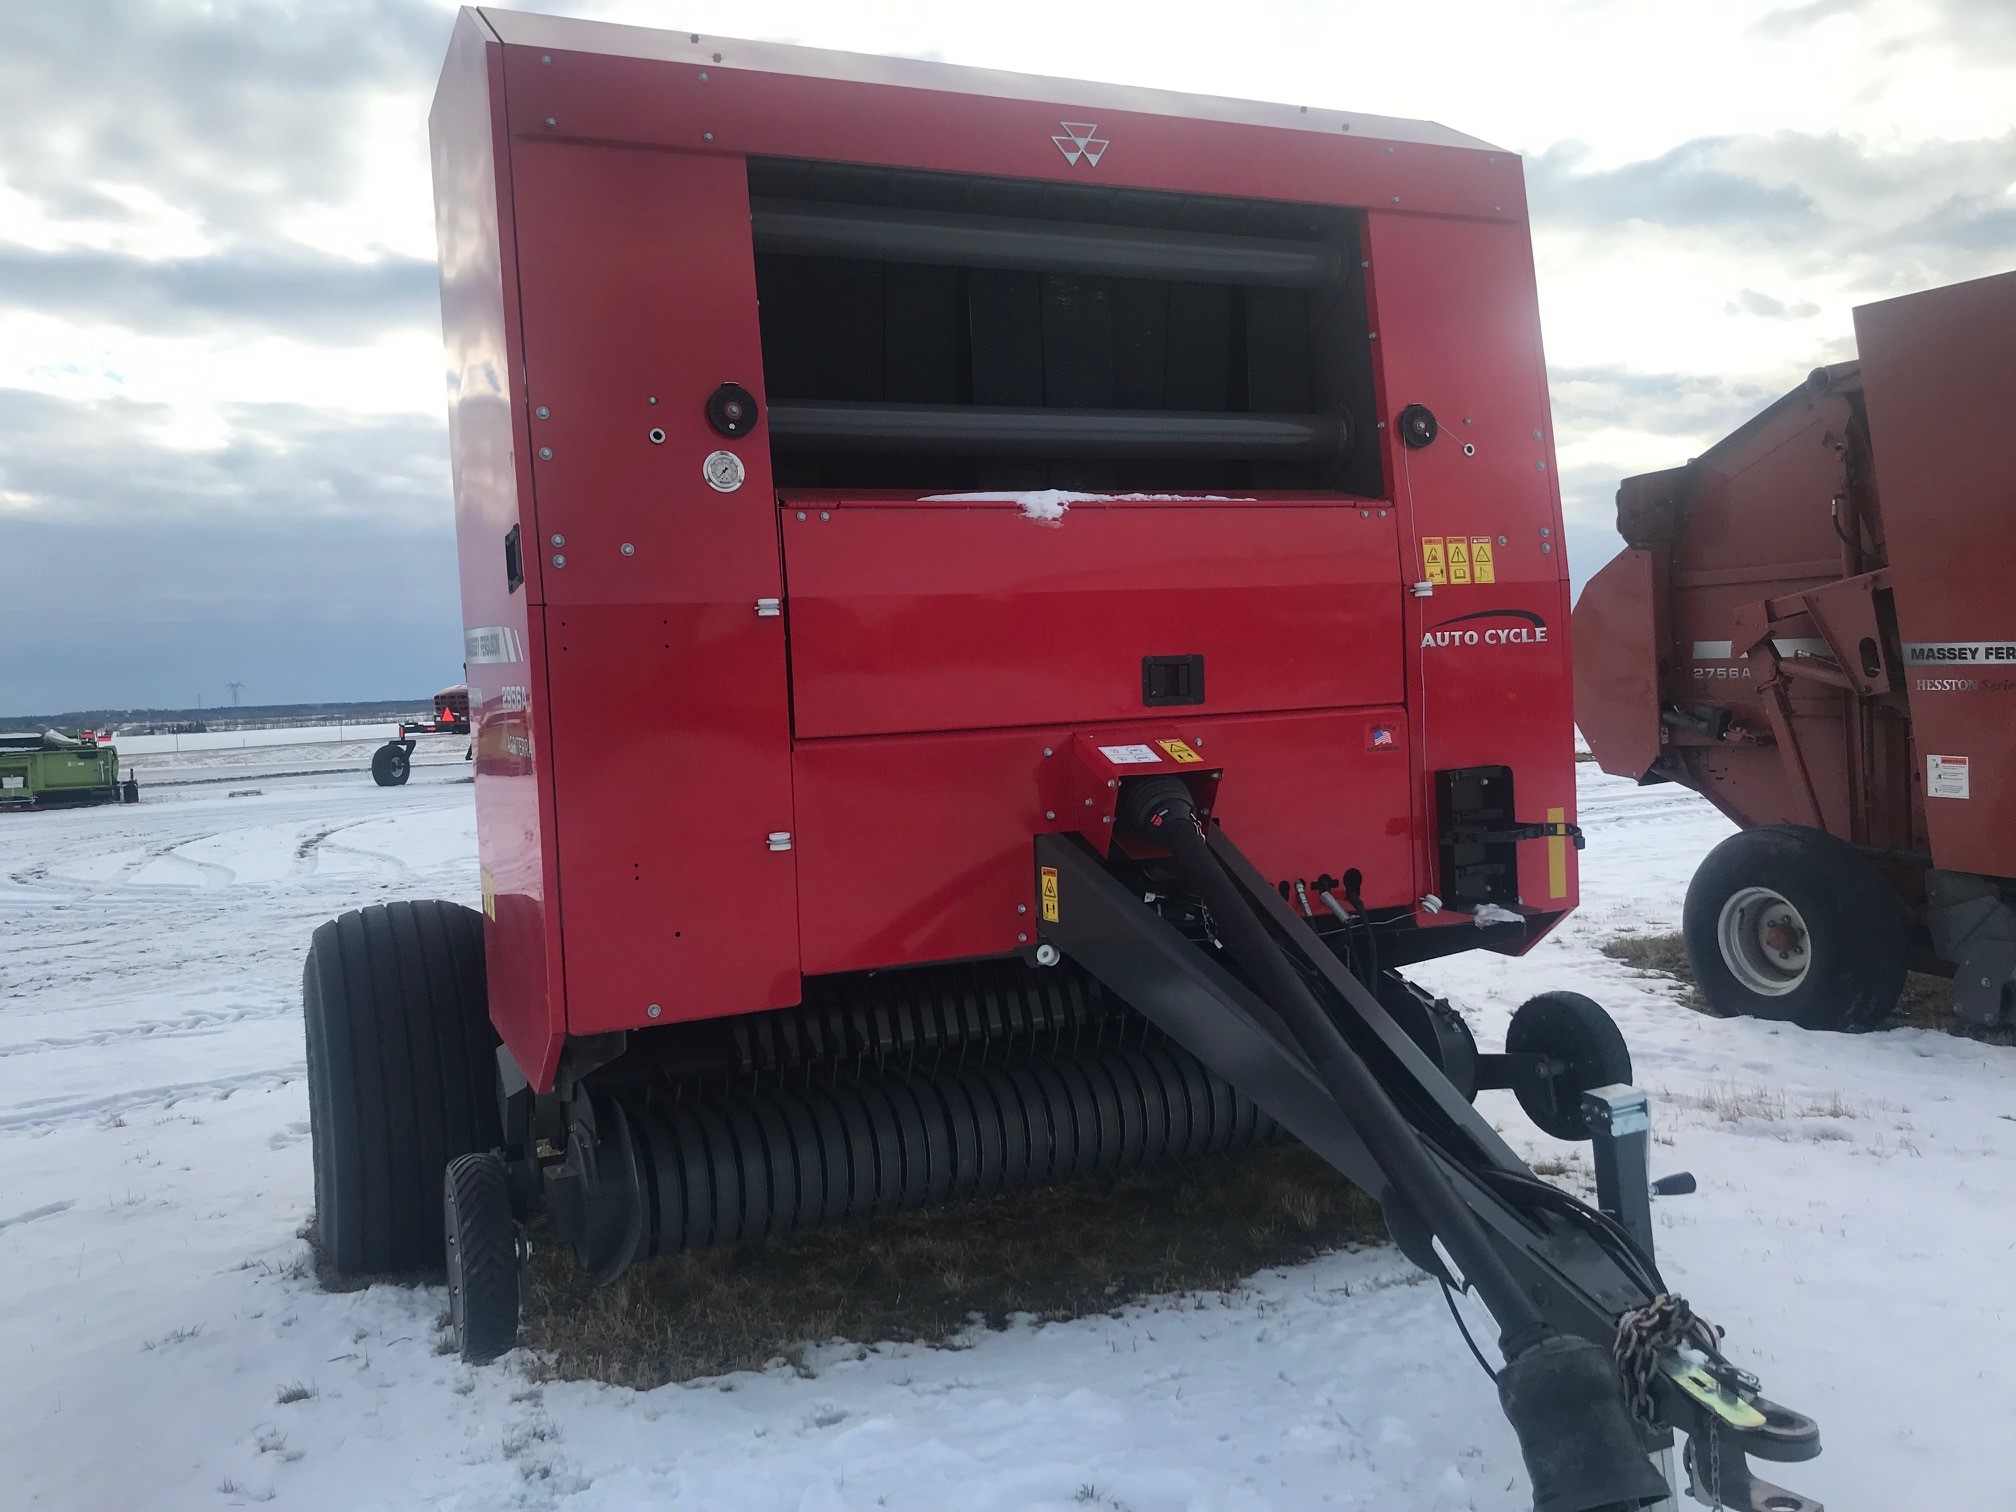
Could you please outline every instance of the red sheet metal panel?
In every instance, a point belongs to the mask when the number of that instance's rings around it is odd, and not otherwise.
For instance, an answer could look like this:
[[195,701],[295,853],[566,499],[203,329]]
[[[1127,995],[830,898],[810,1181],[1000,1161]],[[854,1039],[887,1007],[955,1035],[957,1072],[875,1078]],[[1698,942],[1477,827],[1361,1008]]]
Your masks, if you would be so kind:
[[[1511,766],[1521,822],[1575,818],[1567,574],[1531,253],[1524,228],[1378,212],[1367,217],[1383,413],[1422,403],[1436,415],[1442,434],[1418,451],[1399,444],[1391,427],[1382,433],[1400,516],[1403,569],[1409,582],[1428,582],[1432,592],[1407,600],[1408,688],[1420,782],[1416,800],[1422,875],[1433,873],[1433,770],[1485,765]],[[1520,894],[1529,906],[1567,909],[1577,900],[1575,853],[1551,842],[1521,846]]]
[[[1036,938],[1029,847],[1032,834],[1074,829],[1071,730],[1061,727],[1009,731],[891,736],[800,743],[794,758],[799,835],[800,937],[805,971],[818,973],[1010,952]],[[1365,873],[1367,905],[1383,908],[1413,901],[1404,712],[1389,706],[1310,714],[1144,721],[1133,728],[1143,741],[1173,729],[1224,775],[1215,810],[1243,849],[1270,878],[1338,876],[1354,865]],[[1129,726],[1102,729],[1117,740]]]
[[553,798],[551,772],[537,760],[548,728],[539,647],[540,620],[527,587],[512,591],[503,573],[503,545],[530,493],[523,463],[523,416],[513,407],[509,378],[518,369],[512,244],[499,225],[510,216],[507,146],[493,101],[501,86],[501,51],[473,18],[465,16],[454,35],[430,123],[435,174],[452,471],[454,476],[469,706],[473,724],[475,791],[490,1003],[494,1023],[528,1077],[543,1086],[551,1081],[563,1034],[556,858],[549,844]]
[[[650,1023],[649,1004],[659,1004],[660,1020],[780,1005],[798,1000],[792,853],[767,849],[766,835],[792,831],[783,620],[757,611],[782,595],[767,448],[762,426],[731,444],[708,427],[699,400],[722,380],[762,387],[746,184],[741,164],[725,158],[521,142],[514,152],[514,188],[539,553],[543,556],[553,730],[548,758],[561,797],[555,815],[566,940],[567,1026],[576,1034]],[[744,484],[725,493],[708,484],[702,463],[723,449],[741,458]]]
[[1350,503],[1076,503],[1060,521],[1032,521],[1012,502],[907,506],[794,498],[782,513],[790,607],[795,730],[799,738],[1141,718],[1144,657],[1202,655],[1206,714],[1385,703],[1399,698],[1401,661],[1393,519],[1384,505]]
[[2016,539],[2016,326],[2016,272],[1864,306],[1854,312],[1863,384],[1875,454],[1900,638],[1904,644],[1916,766],[1935,865],[1941,868],[2016,877],[2016,596],[2011,593],[2010,543]]

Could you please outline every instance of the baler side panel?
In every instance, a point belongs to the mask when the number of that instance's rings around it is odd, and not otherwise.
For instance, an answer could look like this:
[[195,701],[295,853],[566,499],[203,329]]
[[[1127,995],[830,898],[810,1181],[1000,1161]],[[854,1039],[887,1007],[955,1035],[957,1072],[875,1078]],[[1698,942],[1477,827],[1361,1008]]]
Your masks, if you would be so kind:
[[1200,655],[1205,709],[1215,714],[1397,703],[1401,689],[1393,524],[1386,506],[1360,503],[1284,504],[1075,505],[1060,522],[1031,522],[1013,504],[882,508],[801,500],[783,513],[790,596],[794,725],[798,738],[1042,724],[1099,724],[1143,718],[1143,658]]
[[[821,973],[1016,951],[1036,938],[1038,913],[1027,856],[1031,834],[1077,829],[1069,726],[800,742],[796,752],[804,970]],[[1144,740],[1174,730],[1225,776],[1214,811],[1245,838],[1255,863],[1277,880],[1362,870],[1366,905],[1381,909],[1413,901],[1404,710],[1386,706],[1275,715],[1201,717],[1179,709],[1136,711],[1137,728],[1101,726],[1101,739]]]
[[[568,1029],[577,1035],[798,1001],[793,853],[766,838],[792,832],[784,620],[757,607],[783,595],[765,428],[729,440],[708,425],[704,403],[718,384],[731,380],[763,393],[745,171],[734,158],[596,147],[518,137],[513,153],[540,551],[547,559],[545,604],[567,972]],[[745,472],[739,489],[710,487],[702,464],[716,450],[735,453]]]
[[472,742],[489,1005],[498,1032],[528,1078],[541,1088],[551,1084],[564,1029],[557,894],[556,858],[547,843],[553,806],[552,775],[538,757],[550,747],[537,611],[531,607],[537,583],[536,563],[528,562],[528,582],[513,592],[504,571],[507,532],[520,530],[527,559],[535,557],[533,520],[519,506],[530,499],[522,409],[513,379],[521,370],[516,321],[515,251],[510,236],[509,146],[504,127],[502,52],[475,14],[464,10],[456,26],[430,120],[449,402],[448,409]]
[[[2016,272],[1859,307],[1854,316],[1878,474],[1915,747],[1912,780],[1921,796],[1934,864],[1944,869],[2016,878],[2016,605],[2010,589],[2009,544],[2016,535],[2016,377],[2009,360],[2016,347]],[[1965,797],[1951,761],[1940,764],[1944,796],[1931,790],[1926,769],[1933,755],[1966,761]]]
[[[1383,432],[1400,515],[1402,572],[1408,583],[1434,580],[1426,542],[1441,545],[1443,579],[1429,595],[1405,600],[1407,679],[1414,740],[1416,865],[1425,892],[1434,888],[1437,868],[1434,772],[1488,764],[1511,766],[1520,821],[1575,820],[1567,581],[1533,267],[1524,227],[1377,211],[1366,218],[1384,414],[1422,403],[1437,416],[1441,435],[1425,448],[1409,449]],[[1529,907],[1566,911],[1578,897],[1576,853],[1565,841],[1544,840],[1520,846],[1519,895]],[[1489,582],[1476,567],[1479,543],[1490,557]],[[1461,542],[1469,567],[1461,573],[1451,542]]]

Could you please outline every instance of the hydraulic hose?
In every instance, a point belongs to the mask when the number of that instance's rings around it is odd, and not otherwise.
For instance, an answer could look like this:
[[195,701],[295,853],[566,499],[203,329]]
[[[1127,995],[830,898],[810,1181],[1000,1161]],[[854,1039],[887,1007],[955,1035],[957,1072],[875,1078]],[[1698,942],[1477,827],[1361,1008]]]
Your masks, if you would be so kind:
[[1156,779],[1137,788],[1127,816],[1135,827],[1169,849],[1183,879],[1208,910],[1221,937],[1288,1028],[1327,1089],[1392,1184],[1429,1225],[1498,1321],[1507,1357],[1548,1328],[1444,1172],[1372,1072],[1352,1049],[1209,849],[1189,790],[1177,779]]

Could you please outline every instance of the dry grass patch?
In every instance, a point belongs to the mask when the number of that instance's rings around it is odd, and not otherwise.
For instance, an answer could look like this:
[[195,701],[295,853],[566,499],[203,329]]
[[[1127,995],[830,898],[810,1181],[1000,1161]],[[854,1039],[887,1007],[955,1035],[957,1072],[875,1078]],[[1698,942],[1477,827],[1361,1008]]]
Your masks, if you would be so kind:
[[1712,1014],[1713,1010],[1694,983],[1682,935],[1676,933],[1653,935],[1628,934],[1618,936],[1600,945],[1602,953],[1639,971],[1668,977],[1683,986],[1679,998],[1684,1005],[1697,1011]]
[[997,1328],[1018,1313],[1048,1321],[1110,1311],[1146,1296],[1233,1287],[1258,1270],[1301,1262],[1325,1251],[1386,1238],[1377,1206],[1303,1146],[1284,1144],[1202,1162],[805,1233],[771,1243],[672,1257],[637,1266],[608,1289],[593,1289],[561,1246],[536,1243],[522,1342],[543,1353],[535,1373],[552,1378],[597,1380],[642,1389],[790,1360],[802,1369],[805,1346],[835,1339],[943,1344],[978,1320]]

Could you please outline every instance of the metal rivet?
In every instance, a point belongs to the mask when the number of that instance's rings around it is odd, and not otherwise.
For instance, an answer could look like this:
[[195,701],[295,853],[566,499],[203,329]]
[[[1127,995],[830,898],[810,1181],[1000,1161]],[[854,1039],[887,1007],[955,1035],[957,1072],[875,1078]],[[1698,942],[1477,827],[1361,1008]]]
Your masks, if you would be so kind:
[[1056,819],[1056,815],[1054,811],[1046,810],[1045,815],[1046,820],[1054,821]]
[[635,555],[635,548],[633,544],[629,542],[623,542],[620,548],[621,554],[627,557]]
[[566,556],[557,554],[552,557],[552,565],[557,568],[564,568],[566,564]]
[[711,131],[703,133],[703,140],[707,142],[712,142],[714,139],[714,135]]
[[551,55],[542,55],[541,60],[541,64],[550,65],[552,61]]
[[545,419],[550,417],[550,411],[547,407],[542,405],[537,407],[535,412],[538,418]]
[[1551,542],[1543,542],[1541,548],[1544,553],[1551,553],[1552,547]]
[[657,396],[649,396],[647,399],[647,403],[654,406],[659,402]]
[[1536,428],[1531,433],[1533,439],[1537,440],[1541,439],[1542,433],[1540,429]]
[[698,80],[703,84],[709,82],[709,75],[703,70],[698,76]]
[[1102,823],[1110,825],[1113,821],[1111,816],[1102,816]]
[[1502,206],[1498,205],[1493,206],[1494,213],[1502,213]]
[[1388,510],[1382,507],[1378,512],[1379,517],[1383,519],[1388,516]]
[[1396,204],[1400,202],[1400,196],[1395,195],[1391,197],[1391,202]]
[[661,1016],[662,1010],[660,1004],[652,1003],[647,1008],[647,1016],[655,1019]]
[[538,455],[543,460],[550,460],[553,455],[551,447],[540,447]]
[[548,128],[557,128],[557,119],[550,116],[546,118],[545,123]]
[[1089,798],[1083,799],[1084,806],[1088,807],[1093,806],[1093,799]]
[[1464,425],[1471,425],[1473,422],[1470,417],[1464,417],[1461,423]]
[[1117,779],[1109,779],[1106,785],[1109,789],[1117,788]]
[[1368,339],[1373,340],[1379,339],[1377,331],[1373,331],[1368,334]]
[[1543,527],[1540,528],[1540,535],[1544,538],[1551,536],[1551,527]]
[[1390,155],[1394,154],[1396,150],[1394,146],[1389,145],[1386,149],[1387,153]]
[[1535,462],[1536,470],[1545,472],[1546,468],[1546,464],[1544,460]]
[[561,534],[555,533],[550,538],[550,544],[555,547],[561,547],[565,545],[565,537]]
[[1026,915],[1027,911],[1027,906],[1019,903],[1016,910],[1018,914]]
[[666,432],[661,428],[654,427],[648,433],[648,438],[653,445],[662,444],[666,441]]
[[1376,423],[1376,429],[1382,430],[1386,428],[1386,424],[1383,420]]
[[1370,264],[1369,259],[1361,260],[1361,268],[1369,268]]
[[1504,546],[1509,544],[1509,538],[1504,535],[1500,535],[1497,539],[1497,545]]
[[1201,737],[1194,739],[1191,743],[1193,746],[1200,747],[1205,743]]
[[806,512],[802,511],[798,511],[795,518],[799,521],[805,521],[808,517]]
[[1360,509],[1361,519],[1371,518],[1369,509]]
[[1043,757],[1048,758],[1054,754],[1052,748],[1047,747],[1043,749]]
[[827,511],[822,511],[820,517],[822,521],[830,521],[831,517],[831,513]]
[[1028,937],[1026,933],[1018,933],[1018,942],[1025,943],[1027,942]]

